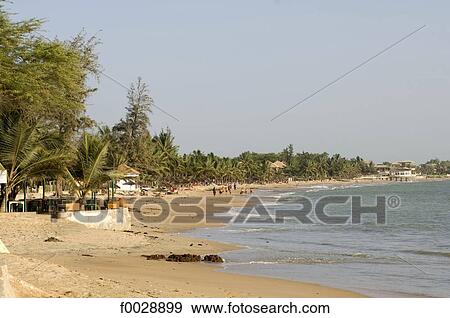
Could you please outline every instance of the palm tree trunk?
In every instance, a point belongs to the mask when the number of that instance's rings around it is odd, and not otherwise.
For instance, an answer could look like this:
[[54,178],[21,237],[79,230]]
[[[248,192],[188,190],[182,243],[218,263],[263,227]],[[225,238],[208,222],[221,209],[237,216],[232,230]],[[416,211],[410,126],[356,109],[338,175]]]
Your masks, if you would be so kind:
[[56,180],[56,194],[59,199],[62,195],[62,190],[63,184],[62,186],[63,180],[61,176],[58,176]]
[[2,185],[0,185],[0,213],[5,212],[6,212],[6,197],[7,199],[6,192],[6,186]]
[[[14,201],[19,191],[19,188],[17,187],[12,187],[6,186],[5,195],[4,193],[4,198],[2,201],[2,211],[7,211],[7,213],[9,209],[8,206],[8,202],[10,201]],[[3,206],[4,203],[4,208]]]
[[84,211],[85,210],[86,200],[86,195],[87,193],[83,191],[80,191],[79,196],[78,203],[79,201],[80,207],[80,211]]

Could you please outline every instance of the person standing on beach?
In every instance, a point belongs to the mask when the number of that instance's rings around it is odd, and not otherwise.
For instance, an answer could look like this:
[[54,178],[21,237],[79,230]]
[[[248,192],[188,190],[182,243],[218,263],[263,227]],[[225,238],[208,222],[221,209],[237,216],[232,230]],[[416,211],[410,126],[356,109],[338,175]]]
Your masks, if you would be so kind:
[[213,196],[216,196],[216,189],[217,188],[213,187],[212,192],[213,192]]

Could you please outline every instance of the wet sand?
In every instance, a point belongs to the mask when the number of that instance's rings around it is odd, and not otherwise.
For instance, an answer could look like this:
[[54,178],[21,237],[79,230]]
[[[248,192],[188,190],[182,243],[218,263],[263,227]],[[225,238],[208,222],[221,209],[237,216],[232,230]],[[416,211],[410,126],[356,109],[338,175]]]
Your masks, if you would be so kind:
[[[6,264],[10,273],[14,278],[32,285],[36,288],[32,293],[28,290],[18,291],[17,295],[24,297],[360,297],[357,293],[311,284],[278,279],[232,274],[220,272],[220,265],[201,263],[177,263],[164,261],[146,260],[141,254],[181,254],[188,253],[204,255],[240,248],[232,245],[186,237],[179,233],[196,227],[205,226],[204,222],[174,225],[169,223],[147,225],[134,221],[131,232],[89,229],[82,225],[62,220],[52,223],[48,215],[37,215],[33,213],[0,213],[0,238],[11,254],[0,254],[0,265]],[[246,201],[244,196],[234,196],[233,206],[240,206]],[[191,196],[206,195],[202,190],[179,194],[179,196]],[[50,237],[55,237],[61,242],[44,242]]]

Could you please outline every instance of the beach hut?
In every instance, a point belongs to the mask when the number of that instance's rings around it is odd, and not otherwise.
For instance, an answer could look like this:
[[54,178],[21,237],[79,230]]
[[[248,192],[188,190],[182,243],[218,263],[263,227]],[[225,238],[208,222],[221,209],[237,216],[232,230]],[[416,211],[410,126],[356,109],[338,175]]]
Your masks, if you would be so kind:
[[287,166],[286,165],[284,162],[278,161],[274,161],[276,162],[270,163],[270,168],[275,170],[277,171],[281,169],[283,169]]
[[137,180],[140,174],[140,172],[133,168],[125,164],[122,164],[117,167],[118,172],[122,175],[122,179],[118,180],[115,186],[118,191],[127,192],[132,192],[139,191],[139,187],[137,184]]

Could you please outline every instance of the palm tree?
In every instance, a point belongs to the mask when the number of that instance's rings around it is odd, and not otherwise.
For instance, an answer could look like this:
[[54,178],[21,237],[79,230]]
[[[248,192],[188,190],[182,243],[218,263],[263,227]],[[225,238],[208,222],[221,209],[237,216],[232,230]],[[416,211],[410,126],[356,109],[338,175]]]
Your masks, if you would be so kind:
[[174,177],[176,174],[176,168],[178,164],[178,147],[174,143],[174,137],[169,128],[165,130],[161,130],[159,134],[153,137],[153,141],[155,146],[154,156],[156,160],[153,162],[154,166],[154,170],[161,172],[163,174],[159,177],[165,177],[164,179],[167,181],[173,181]]
[[127,160],[126,155],[123,151],[119,151],[120,149],[113,148],[112,145],[116,144],[116,148],[117,148],[116,137],[114,136],[114,132],[107,126],[98,126],[98,137],[109,143],[108,149],[107,162],[107,166],[106,164],[108,170],[117,170],[118,167],[123,164],[127,164]]
[[262,170],[262,181],[267,182],[273,181],[272,180],[274,176],[274,172],[272,168],[271,167],[271,162],[268,160],[265,161],[267,162],[264,162]]
[[222,183],[224,183],[229,182],[233,180],[233,163],[231,159],[227,158],[218,159],[217,167],[216,170],[217,176],[221,179]]
[[7,185],[4,192],[1,193],[0,198],[2,205],[6,204],[5,199],[9,200],[13,200],[25,182],[32,178],[53,177],[63,173],[64,167],[67,160],[67,155],[62,146],[62,140],[44,132],[41,128],[24,120],[18,112],[11,113],[3,113],[0,118],[0,163],[7,172]]
[[246,182],[251,182],[255,179],[256,175],[257,169],[258,168],[256,163],[249,152],[244,152],[246,153],[242,153],[239,157],[240,160],[239,165],[241,170],[242,168],[243,176]]
[[88,193],[99,188],[113,177],[120,177],[115,170],[109,169],[107,165],[109,141],[106,140],[98,136],[87,133],[83,133],[79,143],[73,163],[66,171],[67,176],[78,196],[81,203],[84,203],[85,198]]
[[192,177],[192,181],[196,182],[200,181],[204,181],[204,177],[202,174],[202,168],[206,160],[206,156],[199,150],[195,150],[190,154],[188,156],[188,161],[187,163],[188,167],[188,171],[191,175]]
[[163,130],[159,133],[160,134],[153,137],[153,142],[154,141],[156,145],[157,151],[164,154],[168,158],[176,156],[177,154],[178,147],[174,144],[174,137],[172,133],[169,129],[165,129],[167,130]]
[[316,180],[318,179],[319,171],[318,165],[317,162],[316,162],[311,159],[307,162],[305,170],[305,176],[310,180]]
[[217,174],[216,165],[216,161],[214,157],[210,154],[199,168],[199,174],[204,180],[208,180],[210,181],[215,178]]
[[242,181],[244,178],[244,172],[241,168],[240,166],[240,162],[237,159],[233,159],[232,161],[231,174],[233,181]]

